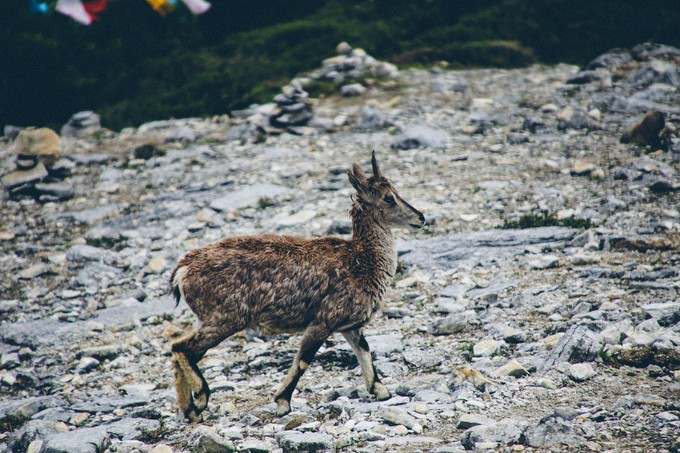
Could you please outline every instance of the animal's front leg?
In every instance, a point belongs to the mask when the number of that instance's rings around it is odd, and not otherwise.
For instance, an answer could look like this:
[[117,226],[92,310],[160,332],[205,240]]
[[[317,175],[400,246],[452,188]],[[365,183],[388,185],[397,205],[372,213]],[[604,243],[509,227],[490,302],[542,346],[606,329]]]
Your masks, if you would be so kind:
[[387,389],[380,381],[377,371],[374,366],[369,346],[361,329],[341,333],[352,348],[359,362],[368,391],[374,395],[379,401],[390,399],[391,395]]
[[311,326],[305,332],[301,344],[288,374],[281,387],[277,392],[275,396],[275,400],[277,404],[277,415],[282,416],[291,411],[290,403],[293,392],[300,378],[308,367],[320,347],[328,337],[330,333],[326,329],[319,326]]
[[177,400],[181,410],[187,419],[193,422],[200,422],[202,418],[201,413],[207,406],[210,395],[210,389],[197,364],[207,351],[221,342],[224,338],[232,333],[234,329],[229,329],[222,326],[217,326],[205,324],[196,331],[176,341],[172,345],[173,365],[175,373]]

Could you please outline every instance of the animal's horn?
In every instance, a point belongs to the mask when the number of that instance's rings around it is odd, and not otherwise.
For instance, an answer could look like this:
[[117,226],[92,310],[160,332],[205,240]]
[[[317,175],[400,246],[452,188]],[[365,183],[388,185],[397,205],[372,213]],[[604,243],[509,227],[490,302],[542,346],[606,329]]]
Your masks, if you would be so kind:
[[375,155],[375,151],[372,151],[372,161],[371,159],[373,174],[375,178],[376,179],[380,179],[382,176]]

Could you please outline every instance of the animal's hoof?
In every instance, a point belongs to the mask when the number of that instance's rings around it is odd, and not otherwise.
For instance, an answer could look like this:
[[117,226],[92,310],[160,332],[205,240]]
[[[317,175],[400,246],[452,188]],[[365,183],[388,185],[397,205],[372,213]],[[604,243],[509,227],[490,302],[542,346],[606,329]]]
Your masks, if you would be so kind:
[[201,413],[202,411],[196,408],[192,403],[186,411],[184,411],[184,414],[187,420],[193,423],[199,423],[203,421],[203,417]]
[[276,400],[277,404],[277,415],[279,416],[283,416],[291,412],[290,402],[284,399]]
[[373,390],[373,393],[377,400],[382,401],[387,400],[391,398],[391,394],[383,384],[379,382],[375,382]]

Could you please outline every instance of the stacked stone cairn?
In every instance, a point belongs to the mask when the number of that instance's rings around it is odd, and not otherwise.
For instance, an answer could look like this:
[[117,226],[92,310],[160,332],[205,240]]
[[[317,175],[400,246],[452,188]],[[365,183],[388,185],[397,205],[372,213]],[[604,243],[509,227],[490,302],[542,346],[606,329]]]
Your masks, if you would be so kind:
[[[341,42],[336,48],[338,55],[334,57],[324,60],[321,68],[312,74],[313,78],[318,80],[329,81],[339,84],[345,82],[354,81],[369,76],[380,79],[389,78],[395,78],[398,74],[398,70],[396,66],[390,63],[378,60],[367,54],[365,50],[358,48],[353,49],[347,42]],[[366,88],[358,82],[354,82],[341,86],[340,91],[345,96],[356,96],[364,93]]]
[[43,202],[64,200],[73,197],[73,187],[62,180],[70,175],[74,163],[66,159],[59,159],[60,149],[60,136],[52,130],[47,128],[28,128],[19,132],[14,143],[14,150],[15,158],[13,171],[3,176],[0,180],[12,198],[31,197]]
[[312,106],[308,99],[309,95],[303,88],[301,82],[297,79],[293,79],[290,85],[284,86],[279,94],[275,96],[274,101],[276,105],[269,114],[269,124],[276,128],[284,129],[295,134],[296,130],[294,128],[306,125],[314,116]]
[[70,137],[81,138],[89,136],[97,132],[101,129],[101,124],[99,115],[91,111],[81,111],[73,115],[66,124],[61,128],[61,137]]

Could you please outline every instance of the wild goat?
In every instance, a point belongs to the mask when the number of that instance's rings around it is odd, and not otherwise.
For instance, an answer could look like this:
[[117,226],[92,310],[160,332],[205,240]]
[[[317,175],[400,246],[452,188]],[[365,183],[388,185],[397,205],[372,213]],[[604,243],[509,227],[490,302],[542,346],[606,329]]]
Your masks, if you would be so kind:
[[171,277],[171,285],[178,304],[182,296],[202,323],[198,330],[171,344],[178,405],[190,421],[200,421],[211,392],[197,365],[207,351],[238,331],[248,327],[255,327],[269,333],[304,331],[302,342],[285,381],[275,395],[278,416],[290,413],[290,400],[297,383],[320,347],[333,332],[341,332],[357,356],[368,390],[379,400],[389,399],[391,394],[378,378],[362,328],[381,305],[381,301],[395,273],[397,262],[391,227],[409,227],[420,229],[425,223],[424,215],[402,199],[386,177],[382,177],[374,152],[372,158],[373,176],[368,179],[356,163],[347,175],[356,192],[350,214],[353,226],[353,240],[328,237],[309,239],[286,236],[267,235],[228,238],[188,253],[180,260]]

